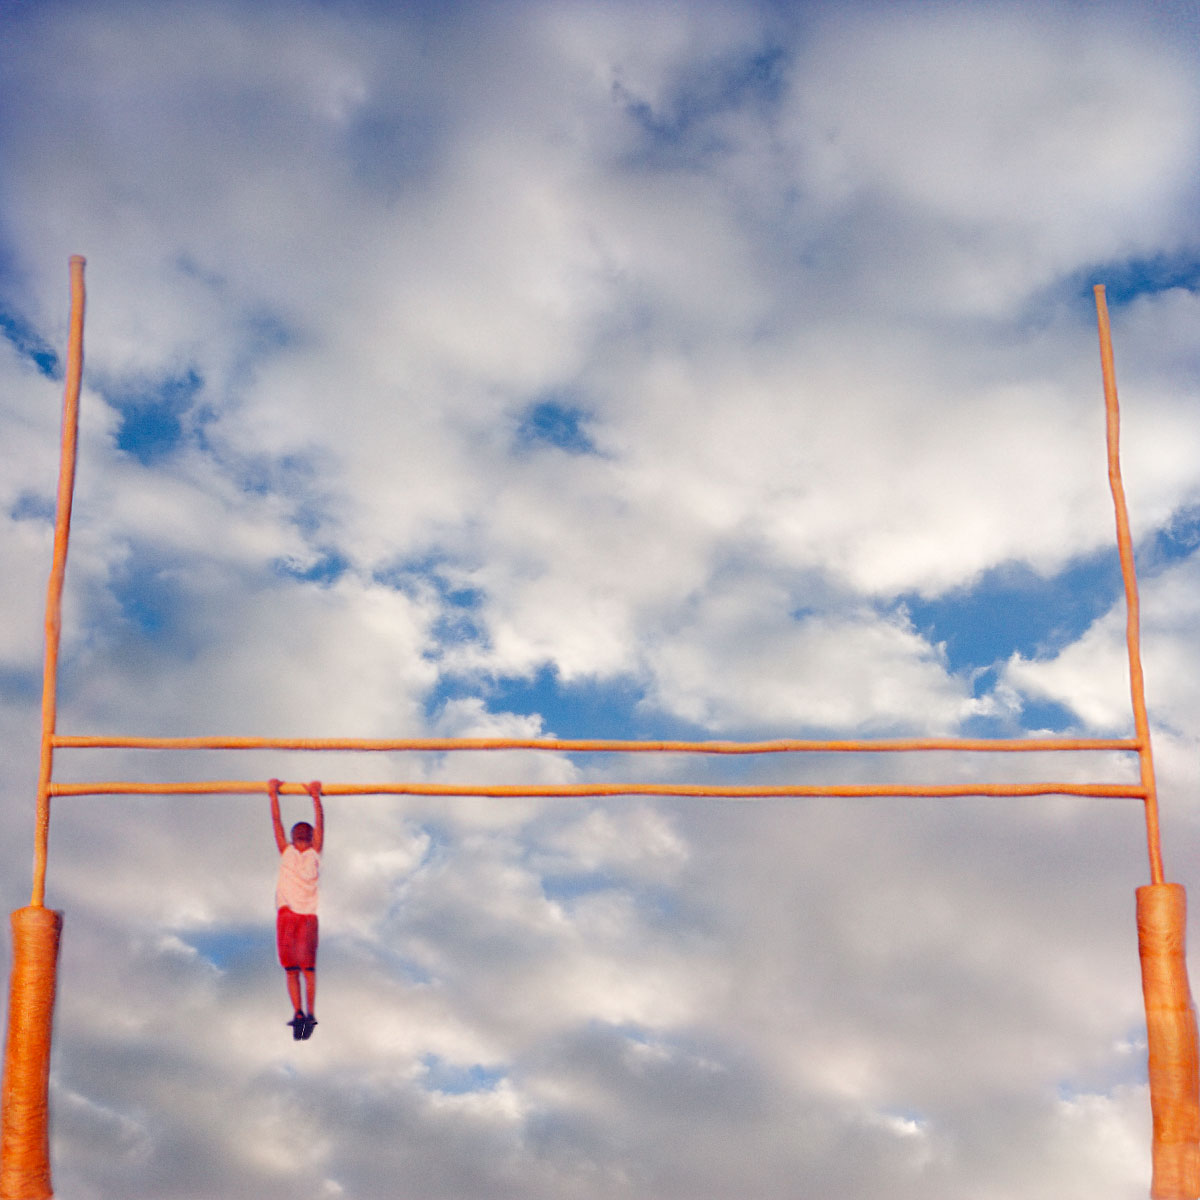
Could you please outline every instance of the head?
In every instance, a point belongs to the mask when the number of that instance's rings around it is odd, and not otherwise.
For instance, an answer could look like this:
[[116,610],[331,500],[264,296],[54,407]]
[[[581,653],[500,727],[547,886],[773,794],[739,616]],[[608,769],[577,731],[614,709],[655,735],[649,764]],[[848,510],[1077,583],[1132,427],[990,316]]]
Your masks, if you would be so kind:
[[303,851],[312,846],[314,832],[313,827],[310,823],[302,821],[293,825],[291,832],[291,842],[298,850]]

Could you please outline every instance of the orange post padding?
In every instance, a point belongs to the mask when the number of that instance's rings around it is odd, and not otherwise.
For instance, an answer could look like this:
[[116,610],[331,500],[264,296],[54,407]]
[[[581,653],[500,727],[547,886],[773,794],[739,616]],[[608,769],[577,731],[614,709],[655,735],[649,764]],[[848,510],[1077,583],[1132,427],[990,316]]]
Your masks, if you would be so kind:
[[62,914],[39,906],[30,906],[12,912],[13,956],[3,1080],[3,1116],[0,1155],[0,1200],[46,1200],[53,1195],[50,1174],[48,1122],[48,1085],[57,964]]
[[1196,1015],[1189,988],[1185,959],[1186,893],[1180,884],[1162,883],[1137,888],[1137,920],[1148,1039],[1149,1073],[1153,1126],[1153,1171],[1151,1195],[1155,1200],[1196,1200],[1200,1195],[1200,1067]]

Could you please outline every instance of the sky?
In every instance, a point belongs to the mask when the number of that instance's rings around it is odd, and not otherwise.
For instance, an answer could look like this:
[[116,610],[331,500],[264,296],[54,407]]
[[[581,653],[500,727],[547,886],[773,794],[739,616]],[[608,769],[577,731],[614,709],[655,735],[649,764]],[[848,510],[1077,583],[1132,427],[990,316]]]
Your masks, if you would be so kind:
[[[43,610],[52,539],[71,254],[87,256],[86,368],[59,691],[61,733],[383,737],[484,735],[659,738],[1131,735],[1132,727],[1092,286],[1107,285],[1122,403],[1122,456],[1141,584],[1143,648],[1169,879],[1191,886],[1200,850],[1200,22],[1192,3],[818,3],[519,0],[495,2],[0,0],[0,876],[10,910],[28,903],[40,722]],[[1140,805],[1116,799],[331,798],[322,875],[319,1028],[297,1044],[273,943],[274,842],[265,797],[138,796],[55,801],[46,902],[65,913],[50,1094],[55,1192],[64,1199],[773,1200],[889,1194],[897,1200],[1132,1200],[1149,1192],[1150,1121],[1133,891],[1150,880]],[[60,751],[56,779],[772,783],[1135,778],[1129,756],[622,757]]]

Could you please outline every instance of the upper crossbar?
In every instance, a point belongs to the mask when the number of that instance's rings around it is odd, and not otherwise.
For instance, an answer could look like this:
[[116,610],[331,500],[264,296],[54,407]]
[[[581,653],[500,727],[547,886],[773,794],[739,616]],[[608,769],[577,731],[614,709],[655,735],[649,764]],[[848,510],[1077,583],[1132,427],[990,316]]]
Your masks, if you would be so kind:
[[430,737],[389,739],[337,738],[278,738],[243,736],[180,736],[170,737],[93,735],[55,735],[51,741],[55,748],[99,748],[196,750],[211,749],[228,750],[273,749],[277,750],[431,752],[502,750],[558,751],[568,753],[688,753],[722,755],[751,755],[781,753],[851,753],[933,751],[1006,752],[1079,751],[1140,751],[1141,743],[1135,738],[1097,739],[1063,738],[1032,738],[1006,739],[935,737],[858,740],[776,739],[755,741],[710,740],[706,741],[536,738]]

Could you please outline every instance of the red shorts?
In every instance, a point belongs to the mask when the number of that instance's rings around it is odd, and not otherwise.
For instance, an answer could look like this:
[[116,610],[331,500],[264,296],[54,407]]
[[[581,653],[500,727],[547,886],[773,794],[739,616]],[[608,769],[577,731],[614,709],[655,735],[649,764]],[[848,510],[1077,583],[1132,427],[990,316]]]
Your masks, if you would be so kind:
[[277,909],[277,946],[280,963],[286,969],[315,969],[318,938],[318,917],[314,914],[297,914],[285,906]]

